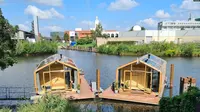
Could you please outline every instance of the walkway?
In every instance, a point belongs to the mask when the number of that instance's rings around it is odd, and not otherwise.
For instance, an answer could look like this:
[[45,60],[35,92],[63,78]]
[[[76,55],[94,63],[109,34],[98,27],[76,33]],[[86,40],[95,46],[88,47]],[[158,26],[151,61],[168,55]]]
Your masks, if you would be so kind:
[[160,98],[158,97],[153,96],[155,95],[144,94],[140,95],[142,94],[135,94],[129,93],[125,95],[126,94],[119,94],[121,93],[115,94],[112,90],[110,86],[108,89],[107,89],[101,94],[98,96],[101,98],[114,100],[125,101],[137,103],[148,104],[154,105],[158,105]]
[[70,92],[71,91],[65,91],[65,93],[60,95],[64,96],[62,97],[72,100],[79,100],[90,99],[95,98],[94,94],[91,90],[90,86],[89,85],[84,77],[84,75],[80,75],[81,82],[80,87],[80,94],[79,94],[74,91]]

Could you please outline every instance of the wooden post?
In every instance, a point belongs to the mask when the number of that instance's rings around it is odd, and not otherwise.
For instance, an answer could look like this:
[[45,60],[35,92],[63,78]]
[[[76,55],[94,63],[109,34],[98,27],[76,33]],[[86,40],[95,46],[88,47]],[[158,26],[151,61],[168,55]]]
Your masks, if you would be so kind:
[[146,88],[147,87],[146,84],[146,74],[147,68],[145,64],[145,68],[144,79],[144,87]]
[[96,79],[97,91],[100,92],[100,72],[98,68],[96,71]]
[[174,73],[174,64],[171,64],[170,71],[170,97],[174,96],[173,95],[173,87]]
[[171,64],[170,73],[170,88],[174,87],[173,86],[174,74],[174,64]]
[[36,77],[37,73],[35,71],[34,74],[34,82],[35,92],[38,93],[37,80],[37,75]]
[[188,91],[189,87],[195,87],[196,85],[196,79],[191,77],[185,77],[187,78],[181,77],[180,80],[180,87],[179,94],[181,94]]

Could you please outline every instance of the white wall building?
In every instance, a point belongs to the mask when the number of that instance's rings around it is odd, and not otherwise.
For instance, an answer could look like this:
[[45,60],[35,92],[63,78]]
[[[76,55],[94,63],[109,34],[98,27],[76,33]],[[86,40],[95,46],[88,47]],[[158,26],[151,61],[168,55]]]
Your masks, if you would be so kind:
[[17,33],[15,33],[15,36],[11,38],[13,39],[18,40],[26,40],[30,42],[35,42],[36,41],[35,36],[34,34],[26,31],[20,30],[19,29]]
[[194,18],[191,18],[191,14],[188,20],[189,21],[167,21],[159,22],[158,25],[158,30],[200,30],[200,21],[196,21],[198,20]]
[[153,41],[157,41],[162,42],[162,41],[171,42],[179,43],[184,42],[195,42],[199,41],[200,43],[200,30],[145,30],[141,31],[132,31],[120,32],[119,34],[119,38],[125,38],[123,39],[130,38],[134,41],[146,43],[149,43]]

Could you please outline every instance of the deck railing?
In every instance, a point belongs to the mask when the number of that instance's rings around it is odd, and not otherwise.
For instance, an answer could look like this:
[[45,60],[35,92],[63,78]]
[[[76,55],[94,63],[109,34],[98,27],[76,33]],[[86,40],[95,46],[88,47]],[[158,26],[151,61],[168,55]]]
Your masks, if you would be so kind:
[[35,95],[34,90],[34,88],[32,87],[0,87],[0,100],[29,100],[32,95]]

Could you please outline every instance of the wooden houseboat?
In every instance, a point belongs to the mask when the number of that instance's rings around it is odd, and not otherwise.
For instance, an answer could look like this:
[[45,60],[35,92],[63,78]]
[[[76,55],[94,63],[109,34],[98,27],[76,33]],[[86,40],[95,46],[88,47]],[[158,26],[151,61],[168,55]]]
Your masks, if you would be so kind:
[[[110,99],[128,101],[142,103],[149,104],[153,104],[157,105],[158,104],[161,97],[162,97],[165,85],[166,71],[166,66],[167,62],[164,60],[152,54],[148,54],[141,57],[136,60],[121,66],[117,68],[116,73],[116,79],[115,84],[111,87],[104,91],[100,96],[101,97],[106,99]],[[115,89],[116,93],[113,93]]]
[[61,54],[56,54],[47,58],[40,62],[40,64],[39,64],[34,72],[34,82],[35,90],[37,94],[41,94],[45,93],[49,91],[63,90],[70,91],[77,91],[77,87],[80,86],[80,72],[75,63],[70,58],[66,57]]

